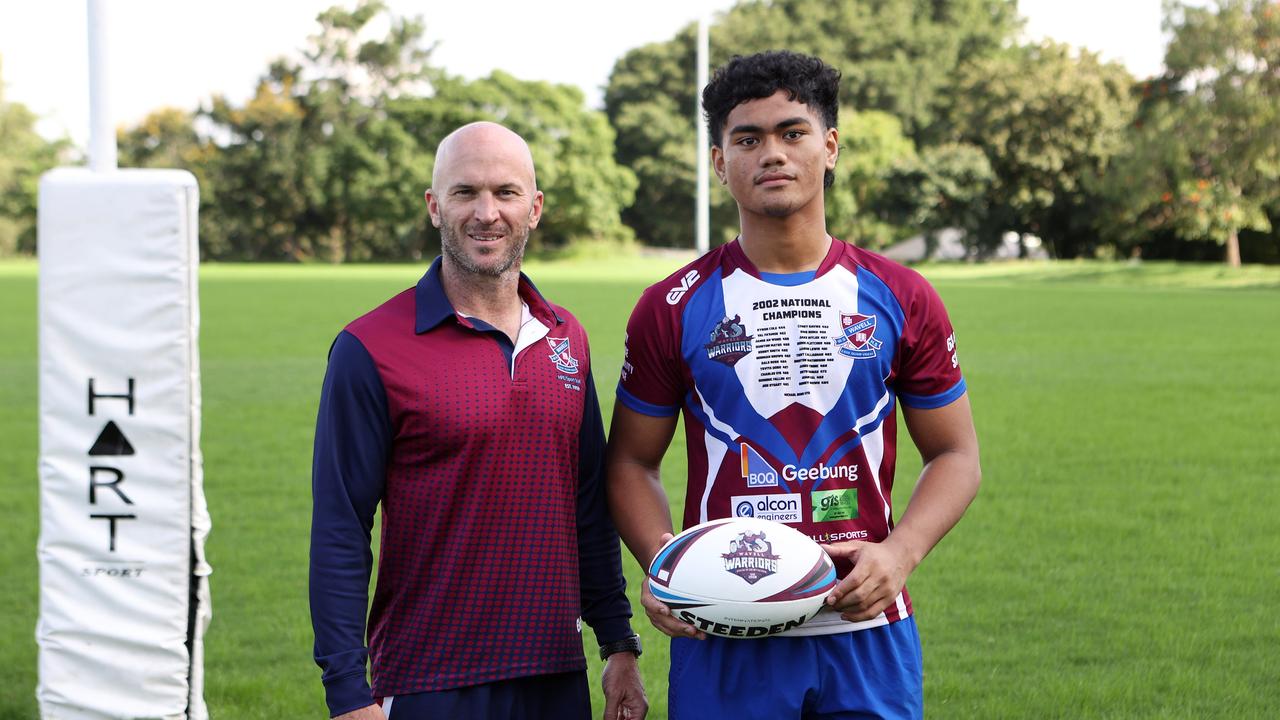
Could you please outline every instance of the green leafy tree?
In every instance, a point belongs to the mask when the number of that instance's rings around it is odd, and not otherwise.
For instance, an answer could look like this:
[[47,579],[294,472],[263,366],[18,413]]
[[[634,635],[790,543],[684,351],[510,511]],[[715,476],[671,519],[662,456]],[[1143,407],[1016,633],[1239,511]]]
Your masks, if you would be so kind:
[[[201,114],[218,146],[207,166],[217,198],[201,226],[207,256],[246,259],[388,259],[420,256],[426,234],[421,194],[429,179],[430,154],[387,113],[387,106],[400,95],[429,89],[432,70],[427,64],[431,49],[423,40],[423,21],[392,16],[383,2],[364,1],[350,11],[336,6],[318,15],[319,33],[311,38],[302,64],[278,59],[261,79],[253,98],[240,107],[219,96]],[[367,39],[371,23],[385,15],[389,29],[382,38]]]
[[987,197],[989,207],[977,241],[982,249],[992,249],[1005,231],[1039,234],[1058,257],[1072,257],[1088,253],[1097,246],[1098,197],[1091,193],[1090,179],[1101,175],[1124,141],[1124,130],[1133,117],[1132,78],[1121,65],[1101,62],[1095,54],[1048,41],[976,60],[966,66],[956,87],[954,106],[958,140],[983,149],[995,177]]
[[923,149],[918,157],[911,157],[896,163],[886,178],[886,187],[880,196],[877,210],[891,222],[922,233],[930,252],[935,248],[938,231],[947,228],[959,228],[968,240],[975,238],[989,225],[987,199],[995,177],[984,151],[972,145],[949,143]]
[[892,115],[881,111],[856,112],[845,108],[841,113],[840,155],[835,172],[835,184],[828,190],[825,211],[828,231],[835,236],[869,248],[880,248],[904,237],[907,228],[887,222],[874,210],[888,190],[888,178],[896,164],[912,160],[916,155],[913,143],[903,135],[900,121]]
[[1118,246],[1136,253],[1171,236],[1185,243],[1212,243],[1223,247],[1226,263],[1237,266],[1241,260],[1239,240],[1242,233],[1276,235],[1272,217],[1280,215],[1280,97],[1280,6],[1273,2],[1225,0],[1208,7],[1166,3],[1165,27],[1173,36],[1166,55],[1166,75],[1139,83],[1134,90],[1140,106],[1128,134],[1126,146],[1103,181],[1110,239]]
[[3,75],[0,71],[0,257],[17,254],[33,254],[36,249],[36,223],[39,179],[43,173],[57,165],[69,149],[69,143],[65,140],[53,142],[45,140],[35,130],[37,118],[25,105],[8,101],[4,95]]
[[1175,224],[1185,237],[1210,239],[1225,246],[1227,264],[1240,265],[1239,232],[1244,229],[1266,232],[1271,230],[1267,209],[1280,203],[1280,89],[1280,4],[1272,0],[1220,0],[1208,7],[1172,2],[1166,3],[1166,30],[1174,34],[1164,60],[1169,73],[1187,87],[1180,128],[1190,147],[1195,178],[1183,178],[1173,191],[1182,211],[1175,213]]
[[586,109],[582,92],[575,87],[536,81],[524,81],[497,70],[488,77],[473,81],[441,76],[436,79],[434,95],[426,98],[403,99],[391,105],[391,115],[426,146],[435,147],[448,132],[465,123],[486,120],[502,123],[526,139],[534,157],[539,186],[546,198],[543,218],[531,241],[535,248],[563,248],[575,242],[629,242],[634,236],[621,220],[620,209],[632,202],[637,184],[633,173],[613,160],[614,132],[603,113]]
[[[904,135],[918,143],[949,132],[952,97],[944,92],[962,61],[995,52],[1018,27],[1014,3],[1008,0],[907,0],[899,3],[874,0],[758,0],[743,2],[717,17],[710,30],[711,62],[717,67],[736,55],[781,48],[818,55],[842,71],[841,103],[856,112],[878,110],[898,119]],[[687,26],[671,40],[635,48],[616,62],[605,92],[605,109],[618,135],[615,151],[618,161],[634,170],[640,182],[635,203],[624,212],[624,219],[646,243],[675,246],[691,246],[696,174],[695,85],[695,27]],[[716,188],[711,195],[713,238],[732,239],[738,219],[729,193]],[[828,192],[828,203],[844,210],[860,208],[856,195],[872,193],[840,182]],[[886,238],[881,230],[849,231],[861,237]],[[856,173],[842,180],[864,177]]]

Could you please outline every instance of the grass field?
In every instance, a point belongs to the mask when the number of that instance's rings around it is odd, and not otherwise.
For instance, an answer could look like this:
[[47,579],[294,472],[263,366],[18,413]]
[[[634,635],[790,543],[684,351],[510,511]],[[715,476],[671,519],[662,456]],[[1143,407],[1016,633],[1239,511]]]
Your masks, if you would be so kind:
[[[1198,266],[1049,263],[925,268],[951,310],[982,445],[985,482],[965,519],[920,567],[910,582],[924,643],[926,707],[931,718],[1280,718],[1280,331],[1280,269]],[[319,672],[312,663],[306,589],[310,446],[318,391],[328,344],[346,321],[417,279],[422,267],[207,266],[201,275],[205,482],[214,528],[208,543],[215,617],[207,639],[207,698],[215,720],[324,718]],[[34,263],[0,263],[0,681],[0,720],[36,719],[34,627],[37,603],[36,271]],[[589,330],[607,418],[626,316],[642,288],[679,264],[673,259],[530,267],[529,272],[546,294],[577,313]],[[642,660],[655,718],[665,718],[665,643],[639,619],[648,650]],[[899,464],[898,513],[904,506],[920,462],[906,449]],[[663,473],[674,498],[684,471],[683,441],[679,433]],[[633,589],[639,573],[627,557]]]

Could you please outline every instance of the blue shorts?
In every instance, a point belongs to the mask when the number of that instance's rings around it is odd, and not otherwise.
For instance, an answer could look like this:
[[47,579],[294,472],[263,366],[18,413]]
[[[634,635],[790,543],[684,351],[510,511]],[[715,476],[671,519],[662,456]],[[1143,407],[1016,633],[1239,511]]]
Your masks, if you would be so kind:
[[776,637],[750,640],[709,637],[705,640],[672,638],[669,695],[669,720],[693,720],[723,718],[734,720],[913,719],[923,718],[922,657],[918,632],[913,617],[883,626],[855,632],[801,637]]
[[588,684],[585,671],[531,676],[441,691],[416,693],[384,698],[380,703],[390,720],[452,720],[462,718],[500,718],[512,720],[592,720]]

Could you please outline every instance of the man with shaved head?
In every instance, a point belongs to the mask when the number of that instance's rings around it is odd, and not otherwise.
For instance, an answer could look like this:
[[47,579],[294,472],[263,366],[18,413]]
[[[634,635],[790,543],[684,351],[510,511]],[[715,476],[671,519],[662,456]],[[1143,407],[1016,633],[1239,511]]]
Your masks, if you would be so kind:
[[[330,350],[315,435],[310,590],[316,661],[321,667],[330,716],[347,720],[415,720],[419,718],[494,718],[575,720],[592,716],[580,633],[583,620],[592,625],[604,664],[605,718],[642,718],[648,710],[638,671],[639,640],[631,630],[617,533],[608,516],[603,487],[603,430],[585,332],[573,315],[546,300],[520,271],[524,248],[544,209],[530,152],[524,140],[503,126],[482,121],[457,129],[440,143],[426,202],[432,224],[440,230],[443,252],[418,283],[345,327]],[[382,507],[378,578],[371,605],[367,593],[372,568],[371,533],[378,504]]]

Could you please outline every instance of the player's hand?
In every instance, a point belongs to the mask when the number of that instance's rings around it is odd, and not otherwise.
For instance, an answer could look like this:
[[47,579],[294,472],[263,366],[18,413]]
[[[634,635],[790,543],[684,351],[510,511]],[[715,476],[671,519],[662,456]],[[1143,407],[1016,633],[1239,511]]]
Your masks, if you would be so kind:
[[876,617],[892,604],[905,585],[906,580],[913,568],[905,553],[898,552],[891,544],[857,541],[848,541],[822,546],[832,558],[846,558],[852,560],[854,564],[851,572],[837,583],[825,601],[828,606],[840,612],[845,621],[865,621]]
[[[706,634],[690,624],[684,622],[673,615],[671,609],[652,594],[647,579],[641,583],[641,603],[650,621],[658,630],[671,637],[691,637],[701,640],[706,638]],[[674,536],[670,533],[664,533],[660,539],[660,546],[664,544]]]
[[623,651],[610,655],[606,662],[602,677],[602,687],[605,699],[604,720],[641,720],[647,715],[648,705],[638,667],[638,658],[632,653]]
[[331,720],[387,720],[386,716],[380,706],[374,704],[336,716]]

